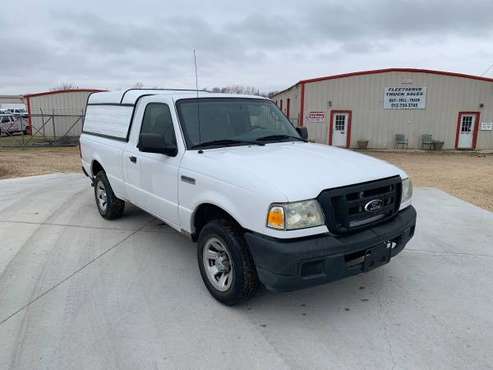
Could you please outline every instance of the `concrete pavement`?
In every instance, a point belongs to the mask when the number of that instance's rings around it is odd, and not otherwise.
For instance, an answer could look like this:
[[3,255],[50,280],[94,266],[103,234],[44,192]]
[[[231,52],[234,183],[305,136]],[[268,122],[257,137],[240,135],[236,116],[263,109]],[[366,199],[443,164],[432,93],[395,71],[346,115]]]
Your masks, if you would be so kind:
[[389,369],[484,369],[493,367],[493,214],[462,201],[436,189],[416,189],[415,200],[419,218],[415,237],[404,251],[389,264],[369,273],[319,287],[289,293],[275,294],[263,291],[247,304],[231,308],[222,306],[210,297],[201,280],[197,267],[194,244],[159,221],[134,207],[129,207],[121,220],[105,221],[97,212],[88,180],[83,175],[56,175],[0,181],[0,369],[189,369],[193,368],[278,369],[290,368]]

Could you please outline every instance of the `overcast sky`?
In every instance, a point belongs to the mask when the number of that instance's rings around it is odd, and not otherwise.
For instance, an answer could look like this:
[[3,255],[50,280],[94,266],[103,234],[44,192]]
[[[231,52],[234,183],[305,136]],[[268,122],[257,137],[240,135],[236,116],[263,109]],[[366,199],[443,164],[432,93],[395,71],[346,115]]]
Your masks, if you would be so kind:
[[[45,90],[64,83],[72,83],[78,86],[115,89],[131,86],[138,82],[150,87],[194,87],[193,48],[197,49],[199,69],[199,88],[237,84],[256,86],[263,91],[282,89],[301,79],[352,71],[393,67],[410,67],[446,70],[481,75],[493,62],[493,0],[401,1],[394,0],[350,1],[271,0],[225,1],[185,1],[141,0],[137,1],[53,0],[35,1],[3,0],[0,12],[0,93],[25,93]],[[493,68],[488,75],[493,77]]]

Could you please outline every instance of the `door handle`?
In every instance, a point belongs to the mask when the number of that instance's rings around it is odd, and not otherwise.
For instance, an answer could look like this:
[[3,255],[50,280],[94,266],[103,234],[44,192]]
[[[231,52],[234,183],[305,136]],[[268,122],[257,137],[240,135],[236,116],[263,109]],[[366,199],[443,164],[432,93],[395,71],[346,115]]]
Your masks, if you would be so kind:
[[136,157],[132,155],[133,156],[129,156],[129,160],[133,163],[136,163],[137,161],[137,157]]

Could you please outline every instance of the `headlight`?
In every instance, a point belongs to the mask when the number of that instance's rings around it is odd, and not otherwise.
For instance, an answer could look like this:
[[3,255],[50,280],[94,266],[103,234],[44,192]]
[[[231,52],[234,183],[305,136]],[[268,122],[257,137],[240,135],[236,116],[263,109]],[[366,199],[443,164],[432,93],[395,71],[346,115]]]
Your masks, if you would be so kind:
[[401,204],[405,203],[411,200],[413,192],[413,189],[411,180],[409,178],[405,178],[407,179],[402,180],[402,191]]
[[270,207],[267,218],[267,225],[268,227],[280,230],[292,230],[319,226],[324,224],[324,217],[321,208],[316,200],[306,200],[308,201],[295,202],[291,203],[275,204]]

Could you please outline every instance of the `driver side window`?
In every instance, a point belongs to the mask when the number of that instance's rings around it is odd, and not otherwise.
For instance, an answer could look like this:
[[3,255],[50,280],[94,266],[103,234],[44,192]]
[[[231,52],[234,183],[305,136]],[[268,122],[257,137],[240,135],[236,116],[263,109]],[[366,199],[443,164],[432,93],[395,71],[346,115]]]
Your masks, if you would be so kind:
[[141,133],[150,134],[157,134],[161,136],[165,144],[176,146],[176,138],[171,114],[168,105],[163,103],[149,103],[145,108],[143,120],[141,129]]

